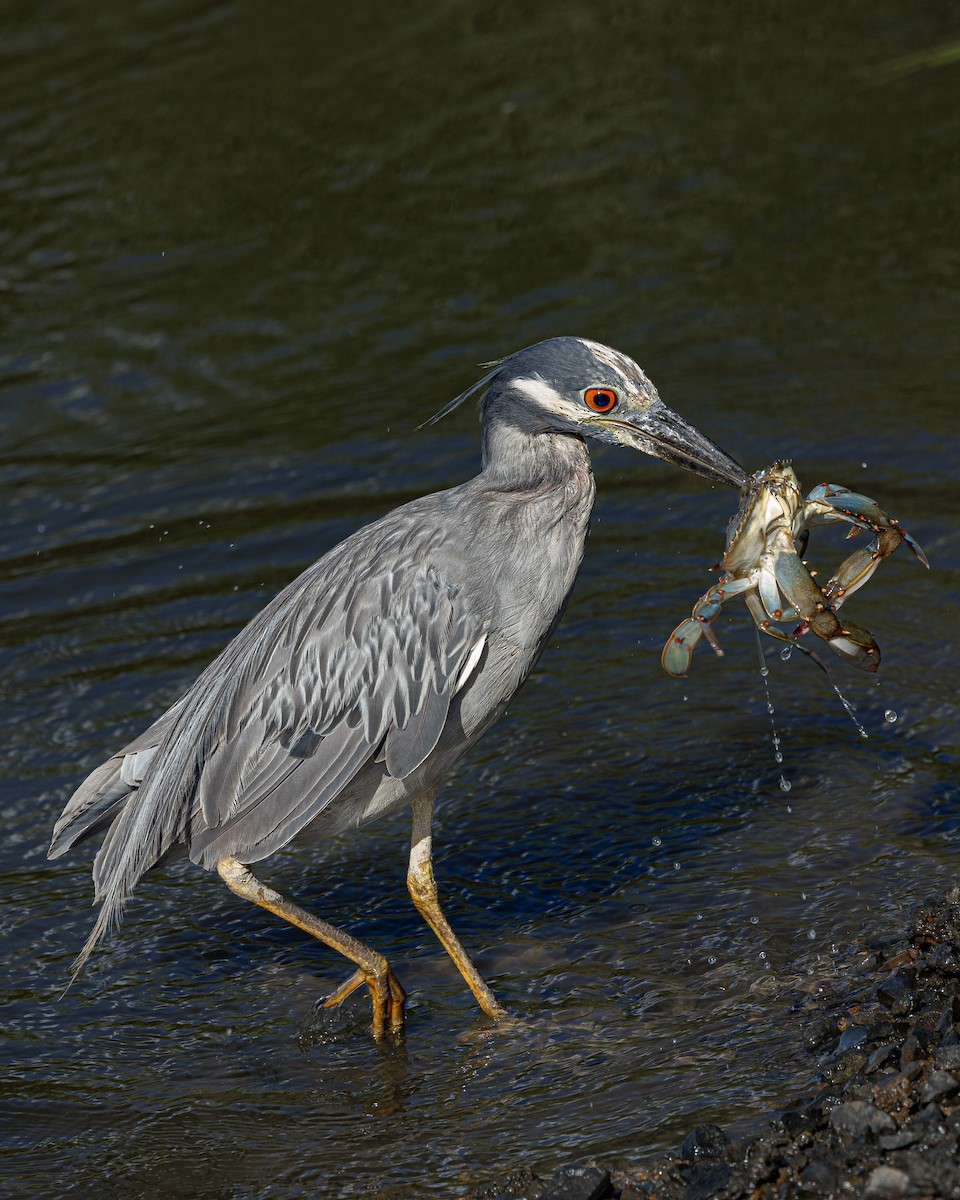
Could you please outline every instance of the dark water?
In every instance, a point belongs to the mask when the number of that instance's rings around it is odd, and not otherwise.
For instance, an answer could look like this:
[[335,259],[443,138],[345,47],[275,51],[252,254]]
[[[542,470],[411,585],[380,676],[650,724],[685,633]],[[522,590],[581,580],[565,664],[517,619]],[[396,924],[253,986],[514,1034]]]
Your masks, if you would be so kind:
[[[592,1154],[623,1163],[676,1143],[694,1121],[748,1121],[798,1086],[789,1006],[836,975],[839,948],[902,924],[907,907],[960,871],[956,599],[960,558],[957,66],[883,65],[957,38],[948,7],[930,2],[784,6],[644,3],[269,5],[100,1],[7,6],[0,48],[0,308],[2,755],[4,989],[3,1180],[7,1194],[142,1197],[448,1196],[515,1156],[545,1169]],[[265,875],[390,954],[412,999],[404,1047],[381,1051],[357,1030],[301,1046],[299,1024],[345,969],[330,953],[231,897],[216,878],[184,865],[144,883],[121,928],[65,1000],[57,1000],[91,922],[90,851],[47,864],[49,827],[81,775],[156,715],[275,590],[351,529],[414,495],[461,480],[477,467],[477,425],[468,411],[418,433],[414,427],[477,376],[475,363],[561,331],[584,333],[636,355],[670,403],[751,468],[791,454],[805,483],[827,478],[874,493],[926,546],[929,574],[901,551],[849,605],[884,647],[883,680],[837,675],[871,737],[863,741],[822,676],[805,662],[771,660],[771,687],[792,791],[780,791],[753,639],[739,610],[717,622],[727,658],[700,650],[688,681],[670,681],[658,668],[659,645],[707,584],[735,496],[623,451],[596,453],[599,501],[586,564],[563,626],[523,696],[450,782],[438,822],[437,874],[454,924],[516,1020],[498,1029],[486,1023],[405,897],[406,817],[386,820],[350,840],[272,861]],[[843,547],[828,535],[813,544],[828,566]]]

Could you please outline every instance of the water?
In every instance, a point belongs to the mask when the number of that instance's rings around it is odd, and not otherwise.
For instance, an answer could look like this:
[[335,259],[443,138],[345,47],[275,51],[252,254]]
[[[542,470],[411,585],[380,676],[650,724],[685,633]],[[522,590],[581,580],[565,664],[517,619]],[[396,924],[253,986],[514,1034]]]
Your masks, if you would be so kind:
[[[903,5],[808,6],[757,22],[704,2],[634,10],[575,3],[507,9],[464,3],[289,8],[281,21],[260,4],[55,2],[10,12],[0,53],[4,147],[0,347],[2,646],[4,1188],[7,1194],[152,1197],[453,1196],[513,1156],[544,1169],[592,1155],[626,1162],[676,1144],[698,1121],[745,1122],[794,1094],[810,1065],[791,1031],[790,1003],[833,976],[851,940],[900,927],[913,901],[957,878],[957,639],[943,613],[958,584],[956,259],[957,109],[950,69],[874,77],[868,69],[943,40],[939,15]],[[525,692],[451,781],[437,819],[437,874],[450,918],[516,1021],[492,1030],[410,906],[403,886],[407,831],[402,815],[338,843],[272,860],[262,874],[389,953],[412,1000],[405,1046],[382,1051],[354,1030],[301,1046],[300,1023],[346,973],[336,957],[231,896],[215,877],[180,864],[156,873],[140,889],[120,930],[64,999],[58,999],[92,919],[88,848],[52,865],[44,857],[51,824],[78,778],[159,712],[267,598],[324,549],[391,506],[476,470],[478,432],[470,409],[418,433],[415,427],[476,377],[476,364],[555,332],[593,335],[638,355],[667,400],[751,469],[790,454],[805,485],[827,480],[866,490],[905,523],[931,556],[931,572],[896,553],[844,610],[875,633],[883,652],[883,694],[849,670],[840,682],[872,737],[860,739],[815,667],[772,657],[778,725],[790,749],[791,806],[778,792],[744,606],[731,601],[717,622],[726,658],[699,649],[682,685],[659,670],[662,641],[709,583],[736,495],[612,447],[595,453],[600,498],[582,577],[560,630]],[[816,529],[811,560],[839,562],[843,539]]]
[[846,697],[841,691],[837,684],[833,682],[832,686],[833,690],[839,699],[844,710],[850,718],[862,738],[868,739],[870,735],[867,730],[857,716],[855,707]]

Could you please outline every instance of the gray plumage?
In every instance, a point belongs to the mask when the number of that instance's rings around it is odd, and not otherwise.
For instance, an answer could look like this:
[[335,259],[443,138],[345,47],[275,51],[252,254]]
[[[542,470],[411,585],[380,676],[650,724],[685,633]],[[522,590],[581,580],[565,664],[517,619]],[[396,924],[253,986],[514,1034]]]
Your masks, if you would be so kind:
[[[561,615],[581,562],[595,494],[585,435],[632,446],[737,487],[747,477],[734,461],[669,410],[632,359],[580,338],[555,338],[509,356],[443,411],[482,391],[483,461],[481,473],[461,486],[412,501],[356,532],[307,569],[240,632],[179,700],[150,727],[91,774],[71,798],[55,826],[49,857],[57,857],[88,837],[105,833],[92,870],[100,915],[76,965],[80,968],[144,874],[178,852],[211,870],[227,855],[249,865],[298,840],[324,839],[396,807],[433,788],[506,707],[531,670]],[[600,387],[616,395],[609,413],[591,411],[586,390]]]

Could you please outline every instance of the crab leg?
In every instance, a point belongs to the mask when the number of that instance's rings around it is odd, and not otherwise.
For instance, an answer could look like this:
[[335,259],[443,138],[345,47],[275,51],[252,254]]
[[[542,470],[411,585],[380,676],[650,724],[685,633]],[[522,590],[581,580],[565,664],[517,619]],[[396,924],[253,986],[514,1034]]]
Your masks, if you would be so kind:
[[684,620],[673,631],[664,646],[661,656],[661,664],[664,670],[673,677],[685,677],[691,662],[693,652],[703,635],[719,657],[724,655],[710,624],[719,613],[724,602],[731,596],[743,593],[755,587],[757,582],[750,576],[741,579],[725,580],[711,587],[695,604],[691,617]]
[[850,621],[841,622],[829,599],[816,583],[803,563],[796,555],[782,555],[777,564],[777,581],[783,592],[794,606],[805,625],[829,645],[832,650],[852,665],[871,672],[876,671],[880,661],[880,651],[871,633]]
[[[892,553],[907,537],[898,526],[891,526],[877,531],[869,546],[861,547],[844,561],[826,585],[825,593],[834,603],[834,607],[839,607],[845,597],[860,588],[870,579],[882,558]],[[929,566],[926,558],[919,546],[910,539],[908,544],[923,564]]]
[[826,672],[826,667],[817,654],[799,641],[797,636],[789,634],[773,626],[764,609],[762,603],[757,595],[745,595],[744,601],[758,629],[769,636],[795,647],[814,661]]

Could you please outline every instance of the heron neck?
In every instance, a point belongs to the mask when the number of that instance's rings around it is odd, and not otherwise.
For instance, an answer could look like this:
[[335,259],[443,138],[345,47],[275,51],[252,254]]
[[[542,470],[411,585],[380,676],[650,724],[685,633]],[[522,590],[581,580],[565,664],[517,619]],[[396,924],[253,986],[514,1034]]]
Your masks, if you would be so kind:
[[583,440],[575,435],[527,430],[507,420],[495,418],[485,421],[483,433],[481,479],[494,486],[520,490],[556,487],[564,488],[575,478],[592,480],[589,453]]

